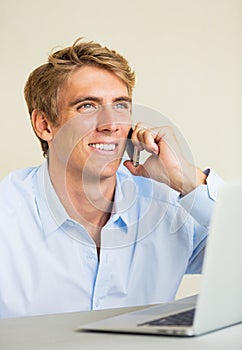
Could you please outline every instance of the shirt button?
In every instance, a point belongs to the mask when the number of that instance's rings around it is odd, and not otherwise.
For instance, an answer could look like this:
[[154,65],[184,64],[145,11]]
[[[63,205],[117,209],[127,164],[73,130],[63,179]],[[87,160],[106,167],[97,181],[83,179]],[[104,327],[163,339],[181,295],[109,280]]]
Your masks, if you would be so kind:
[[92,260],[96,260],[96,256],[94,254],[90,254],[86,256],[86,259],[90,261]]

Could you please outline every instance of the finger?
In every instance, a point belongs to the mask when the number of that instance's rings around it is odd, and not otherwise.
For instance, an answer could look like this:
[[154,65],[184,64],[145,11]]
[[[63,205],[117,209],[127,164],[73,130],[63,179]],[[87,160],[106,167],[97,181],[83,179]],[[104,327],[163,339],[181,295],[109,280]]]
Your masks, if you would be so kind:
[[143,130],[140,134],[138,132],[138,137],[143,146],[143,147],[146,151],[150,153],[159,154],[159,147],[156,141],[155,142],[156,134],[149,129],[145,129],[147,130]]
[[140,122],[135,126],[132,138],[133,143],[141,150],[145,149],[147,152],[157,154],[159,153],[159,148],[157,143],[155,139],[157,135],[157,129],[151,128],[149,128]]
[[145,129],[142,123],[138,122],[134,128],[131,139],[133,144],[137,147],[139,151],[142,151],[144,148],[141,140],[141,136]]
[[159,149],[158,144],[155,140],[157,134],[156,130],[154,133],[153,129],[143,128],[139,128],[141,127],[137,128],[134,137],[134,144],[137,144],[140,150],[141,149],[145,149],[147,152],[157,154],[159,153]]
[[128,160],[124,162],[124,166],[130,171],[132,175],[137,176],[141,176],[148,177],[148,174],[144,167],[141,164],[137,166],[134,166],[133,162],[129,160]]

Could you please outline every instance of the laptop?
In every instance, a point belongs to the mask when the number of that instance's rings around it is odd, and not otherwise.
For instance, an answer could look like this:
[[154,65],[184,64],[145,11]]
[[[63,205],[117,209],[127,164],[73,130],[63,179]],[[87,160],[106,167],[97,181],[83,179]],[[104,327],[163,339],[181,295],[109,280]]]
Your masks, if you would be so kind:
[[187,297],[173,302],[150,306],[148,306],[140,310],[126,313],[82,326],[80,330],[91,331],[125,333],[166,335],[183,336],[195,336],[216,330],[242,322],[242,180],[233,180],[224,184],[219,191],[209,231],[209,235],[206,248],[202,272],[203,274],[201,287],[199,295]]

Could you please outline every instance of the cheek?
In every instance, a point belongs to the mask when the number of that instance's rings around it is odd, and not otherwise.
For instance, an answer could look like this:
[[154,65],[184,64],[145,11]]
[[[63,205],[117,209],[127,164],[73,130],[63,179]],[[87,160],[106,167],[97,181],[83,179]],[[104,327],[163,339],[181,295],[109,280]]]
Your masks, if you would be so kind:
[[124,141],[126,142],[128,137],[129,137],[130,131],[132,127],[132,126],[131,122],[130,124],[126,125],[124,129],[123,127],[122,133]]
[[60,159],[67,164],[71,155],[72,155],[73,151],[77,149],[81,150],[83,146],[85,139],[91,131],[95,129],[95,123],[91,120],[85,120],[79,115],[69,120],[64,124],[55,130],[55,134],[53,139],[51,145],[52,152],[55,152],[59,159]]

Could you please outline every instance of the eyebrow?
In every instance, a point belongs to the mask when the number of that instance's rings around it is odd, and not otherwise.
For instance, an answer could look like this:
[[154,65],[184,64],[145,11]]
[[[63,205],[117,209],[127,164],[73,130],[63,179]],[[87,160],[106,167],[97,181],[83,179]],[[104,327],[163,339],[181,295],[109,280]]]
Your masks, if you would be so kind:
[[131,104],[132,100],[130,97],[126,96],[120,96],[122,97],[118,97],[113,100],[113,102],[117,102],[122,101],[130,102]]
[[[103,99],[95,96],[82,96],[84,97],[79,97],[73,101],[70,102],[70,107],[72,107],[82,102],[89,101],[98,102],[96,103],[102,104]],[[125,101],[131,103],[132,101],[132,99],[130,97],[126,96],[121,96],[116,98],[115,99],[114,97],[113,102]]]
[[73,106],[77,105],[79,103],[86,101],[91,101],[101,103],[101,99],[97,97],[91,96],[82,96],[84,97],[79,97],[72,101],[71,101],[69,105],[72,107]]

